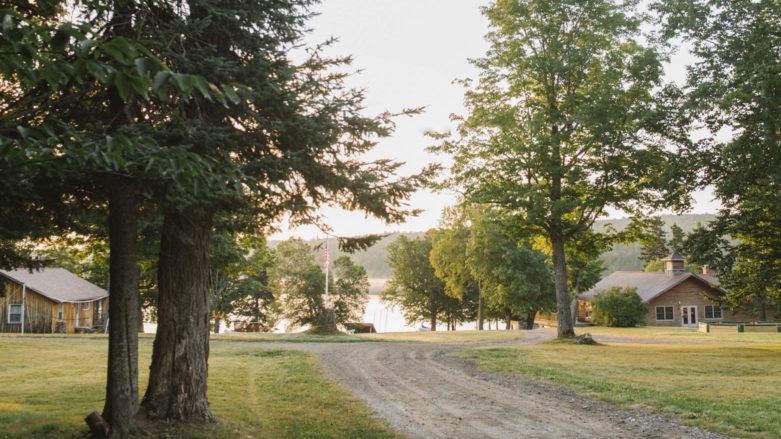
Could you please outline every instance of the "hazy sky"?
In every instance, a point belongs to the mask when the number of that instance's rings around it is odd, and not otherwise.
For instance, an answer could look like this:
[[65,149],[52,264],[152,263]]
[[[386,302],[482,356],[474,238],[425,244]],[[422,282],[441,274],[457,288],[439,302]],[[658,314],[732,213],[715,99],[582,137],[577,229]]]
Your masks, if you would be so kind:
[[[489,3],[484,0],[325,0],[316,10],[321,14],[309,22],[312,32],[306,41],[313,45],[333,37],[340,39],[329,53],[333,55],[353,55],[355,69],[362,71],[349,80],[351,86],[367,89],[366,112],[370,114],[421,106],[427,107],[423,114],[399,120],[393,137],[384,140],[368,158],[388,157],[407,162],[402,173],[411,174],[433,161],[447,163],[447,157],[429,154],[424,149],[432,143],[424,134],[427,130],[445,131],[453,127],[449,120],[450,113],[464,114],[463,88],[451,82],[458,78],[475,78],[478,72],[469,64],[468,59],[483,56],[487,47],[483,37],[487,31],[487,22],[480,12],[480,6]],[[347,236],[397,231],[423,231],[437,225],[441,208],[454,204],[455,194],[422,191],[411,198],[410,206],[426,210],[423,214],[399,225],[386,225],[381,221],[369,218],[360,213],[349,213],[334,209],[323,209],[327,221],[336,235]],[[306,239],[325,236],[314,227],[300,227],[289,231],[283,224],[283,231],[271,237],[275,239],[298,236]],[[669,79],[682,80],[689,57],[684,53],[673,58],[667,70]],[[713,212],[716,208],[709,193],[696,193],[695,213]]]

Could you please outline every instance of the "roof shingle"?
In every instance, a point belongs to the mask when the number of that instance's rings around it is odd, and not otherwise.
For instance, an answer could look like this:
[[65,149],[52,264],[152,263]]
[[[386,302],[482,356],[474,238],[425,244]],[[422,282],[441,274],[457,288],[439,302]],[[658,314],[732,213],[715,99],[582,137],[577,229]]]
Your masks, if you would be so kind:
[[695,279],[718,290],[719,281],[714,277],[706,275],[699,275],[691,273],[685,273],[669,274],[657,272],[635,272],[617,271],[599,281],[594,287],[579,296],[581,299],[590,300],[603,291],[612,287],[632,287],[636,288],[638,294],[644,302],[649,302],[660,295],[688,279]]
[[21,284],[25,284],[27,289],[32,290],[56,302],[75,302],[97,300],[108,296],[107,291],[74,274],[63,268],[46,268],[31,272],[26,269],[0,270],[1,275]]

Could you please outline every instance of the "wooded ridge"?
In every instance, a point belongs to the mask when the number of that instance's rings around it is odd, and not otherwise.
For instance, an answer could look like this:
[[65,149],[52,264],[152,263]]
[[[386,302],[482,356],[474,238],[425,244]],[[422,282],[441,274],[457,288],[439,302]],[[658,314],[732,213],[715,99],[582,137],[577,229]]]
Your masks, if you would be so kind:
[[[387,246],[401,235],[412,239],[422,237],[426,232],[407,232],[405,233],[392,233],[367,250],[357,252],[351,255],[354,261],[365,268],[369,277],[381,279],[390,278],[392,273],[386,261]],[[604,276],[616,271],[641,271],[644,263],[639,259],[640,251],[640,244],[634,243],[629,245],[619,244],[614,245],[612,249],[602,255],[605,265]],[[664,222],[664,230],[669,233],[673,224],[678,225],[683,231],[687,233],[694,229],[698,223],[704,225],[714,220],[716,215],[710,214],[685,214],[683,215],[661,215]],[[619,219],[608,219],[598,220],[595,225],[595,229],[602,230],[609,225],[619,231],[624,229],[629,223],[629,217]],[[314,248],[323,244],[324,240],[307,240],[306,243]],[[344,253],[332,247],[331,252],[332,261],[336,259]],[[271,248],[275,248],[281,241],[273,240],[268,242]],[[323,251],[317,251],[318,261],[322,262]]]

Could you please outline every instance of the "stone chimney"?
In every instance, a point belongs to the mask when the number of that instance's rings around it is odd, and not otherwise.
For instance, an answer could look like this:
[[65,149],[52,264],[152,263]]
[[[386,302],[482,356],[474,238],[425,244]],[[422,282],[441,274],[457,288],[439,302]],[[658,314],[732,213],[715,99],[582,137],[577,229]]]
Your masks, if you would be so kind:
[[669,256],[663,260],[665,268],[665,274],[670,275],[680,274],[685,272],[685,259],[681,256],[674,252]]

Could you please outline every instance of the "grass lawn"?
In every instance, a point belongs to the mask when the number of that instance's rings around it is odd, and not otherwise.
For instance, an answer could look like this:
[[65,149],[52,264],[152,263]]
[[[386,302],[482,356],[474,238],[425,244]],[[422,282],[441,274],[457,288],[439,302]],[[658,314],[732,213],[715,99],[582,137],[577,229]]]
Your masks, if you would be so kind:
[[599,336],[605,336],[649,340],[656,340],[664,342],[687,342],[694,341],[699,343],[732,344],[781,344],[781,333],[702,333],[692,329],[673,327],[667,328],[659,327],[619,328],[595,327],[582,327],[576,328],[576,333],[580,334],[588,332],[599,340]]
[[493,371],[512,372],[564,385],[586,396],[604,400],[624,407],[649,406],[684,419],[686,423],[709,430],[741,437],[760,438],[781,437],[781,343],[734,346],[670,344],[610,344],[594,346],[584,346],[554,341],[537,345],[502,348],[474,349],[461,354],[475,360],[482,369]]
[[[321,374],[314,356],[303,352],[212,346],[210,362],[209,397],[213,411],[220,421],[216,426],[203,428],[195,427],[184,433],[171,429],[165,437],[232,438],[342,438],[346,437],[385,438],[400,436],[371,414],[371,410]],[[87,429],[83,419],[90,411],[102,409],[105,386],[106,362],[106,340],[93,337],[6,337],[0,338],[0,438],[58,438],[83,437]],[[146,384],[152,345],[145,342],[140,348],[140,383]]]
[[463,330],[459,331],[428,331],[387,333],[344,335],[314,335],[305,333],[285,334],[261,333],[236,333],[212,335],[210,339],[220,341],[274,342],[295,343],[339,343],[362,342],[410,342],[433,343],[468,343],[506,341],[515,340],[522,338],[520,331],[488,331]]

